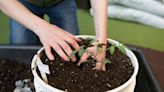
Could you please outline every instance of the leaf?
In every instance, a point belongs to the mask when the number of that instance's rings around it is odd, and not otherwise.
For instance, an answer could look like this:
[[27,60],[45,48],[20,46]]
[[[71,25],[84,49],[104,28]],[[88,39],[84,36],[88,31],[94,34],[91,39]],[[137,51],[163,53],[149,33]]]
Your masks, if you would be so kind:
[[79,51],[76,50],[75,49],[72,53],[72,55],[74,55]]
[[73,55],[75,55],[78,51],[77,50],[73,50],[70,56],[69,57],[69,62]]
[[81,46],[79,51],[78,54],[80,58],[84,53],[85,51],[84,46]]
[[111,63],[111,61],[110,60],[106,58],[104,61],[105,64]]
[[123,45],[119,45],[118,48],[123,54],[126,54],[126,51],[124,46]]
[[109,50],[111,55],[113,55],[115,51],[115,46],[110,46]]

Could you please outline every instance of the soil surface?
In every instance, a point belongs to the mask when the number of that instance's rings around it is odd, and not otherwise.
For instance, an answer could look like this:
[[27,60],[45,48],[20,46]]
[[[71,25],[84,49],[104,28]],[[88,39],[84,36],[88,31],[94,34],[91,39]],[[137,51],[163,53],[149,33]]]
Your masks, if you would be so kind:
[[0,92],[13,92],[13,90],[14,90],[16,86],[15,87],[15,82],[19,80],[30,79],[30,78],[32,79],[33,77],[30,69],[30,65],[29,65],[18,63],[16,61],[5,59],[0,59]]
[[[95,60],[93,61],[90,57],[90,61],[86,63],[84,63],[80,66],[77,66],[77,62],[79,61],[79,57],[77,56],[78,58],[76,62],[67,62],[62,59],[54,52],[55,60],[53,61],[47,61],[47,57],[43,53],[42,60],[42,61],[50,66],[51,75],[48,75],[49,83],[51,85],[62,90],[66,90],[68,92],[104,92],[110,90],[119,86],[126,82],[131,76],[133,73],[134,69],[131,62],[129,58],[118,49],[117,48],[112,56],[109,51],[105,52],[107,53],[106,58],[107,58],[112,62],[107,64],[106,65],[106,71],[99,71],[91,69],[95,66],[96,61]],[[89,46],[90,46],[90,39],[86,39],[88,40],[82,40],[79,44],[80,46],[85,45],[85,48]],[[108,42],[107,47],[111,46]]]

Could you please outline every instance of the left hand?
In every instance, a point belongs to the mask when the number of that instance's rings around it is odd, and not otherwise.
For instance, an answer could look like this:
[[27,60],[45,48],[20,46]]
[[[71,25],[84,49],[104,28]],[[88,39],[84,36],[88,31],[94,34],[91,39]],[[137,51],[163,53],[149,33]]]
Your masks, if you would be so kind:
[[[101,48],[96,46],[98,45],[93,45],[95,46],[89,47],[87,48],[85,53],[84,53],[80,59],[79,63],[78,61],[78,65],[79,65],[87,60],[90,56],[95,58],[97,62],[96,63],[96,67],[93,69],[100,70],[104,70],[105,71],[106,70],[104,61],[105,59],[106,53],[106,49],[105,51],[106,47],[104,46]],[[100,48],[99,50],[97,49]]]

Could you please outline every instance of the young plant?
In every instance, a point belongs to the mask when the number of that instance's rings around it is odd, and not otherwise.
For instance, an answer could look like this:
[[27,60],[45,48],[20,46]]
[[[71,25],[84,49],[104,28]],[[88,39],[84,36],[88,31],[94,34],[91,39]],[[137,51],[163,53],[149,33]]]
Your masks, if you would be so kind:
[[125,45],[121,44],[118,46],[118,49],[124,54],[126,54]]
[[[98,54],[95,56],[91,56],[93,58],[91,62],[97,59],[95,57],[104,51],[109,51],[111,55],[113,55],[115,51],[116,48],[118,48],[120,52],[123,52],[121,53],[126,54],[125,45],[121,44],[117,45],[119,46],[113,45],[108,48],[104,50],[103,47],[103,46],[107,44],[103,44],[101,43],[97,40],[93,39],[94,40],[90,41],[91,46],[96,46]],[[78,52],[78,56],[81,57],[85,52],[89,54],[90,55],[91,55],[91,53],[87,51],[84,47],[84,45],[80,46],[80,47],[79,51],[75,50],[74,49],[72,53],[69,57],[69,59],[73,58],[71,57],[77,54]],[[102,61],[106,64],[111,63],[111,61],[107,58],[104,59],[106,60]]]
[[74,49],[69,57],[69,61],[72,57],[72,56],[76,55],[77,52],[79,57],[80,57],[84,54],[85,50],[84,45],[80,46],[80,47],[79,51],[75,50]]
[[106,58],[104,61],[105,64],[110,64],[112,62],[110,60]]
[[124,54],[126,54],[125,45],[121,44],[117,45],[119,46],[113,45],[106,49],[109,50],[111,55],[113,55],[115,51],[115,50],[117,47],[120,51],[121,52]]
[[84,46],[80,46],[80,51],[79,49],[78,56],[80,57],[84,54],[85,50]]

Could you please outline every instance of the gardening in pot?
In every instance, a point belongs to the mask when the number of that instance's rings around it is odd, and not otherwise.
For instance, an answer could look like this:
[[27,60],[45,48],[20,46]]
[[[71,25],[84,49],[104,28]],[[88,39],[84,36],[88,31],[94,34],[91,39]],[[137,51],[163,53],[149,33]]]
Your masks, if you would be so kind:
[[[73,51],[69,57],[70,61],[66,61],[61,58],[54,50],[53,53],[54,57],[55,55],[55,60],[52,61],[48,59],[45,53],[44,48],[40,49],[36,55],[34,57],[32,61],[32,70],[34,77],[34,84],[37,92],[65,92],[63,91],[70,92],[106,92],[104,91],[111,92],[134,92],[135,85],[136,81],[136,77],[138,70],[138,62],[134,54],[128,49],[123,45],[109,38],[107,44],[102,44],[98,42],[94,36],[83,36],[85,35],[77,37],[81,39],[81,41],[77,43],[79,44],[80,48],[78,51],[76,49],[74,50]],[[105,51],[106,55],[105,58],[102,63],[105,65],[104,69],[102,70],[95,68],[98,62],[96,56],[102,55],[101,51]],[[88,48],[93,46],[94,45],[95,47],[90,49],[95,49],[96,47],[97,53],[95,56],[90,52],[89,53]],[[80,62],[81,59],[86,53],[88,56],[87,60],[84,61],[86,62]],[[75,55],[77,60],[73,62],[71,58],[71,57]],[[106,50],[102,49],[102,46],[106,46]]]
[[[86,91],[92,92],[88,88],[96,88],[101,84],[109,81],[108,78],[105,82],[104,78],[100,77],[102,72],[107,74],[107,69],[105,72],[105,65],[104,61],[106,61],[105,57],[106,57],[107,38],[106,33],[107,29],[106,25],[107,21],[107,0],[91,0],[91,5],[93,9],[94,21],[96,33],[96,42],[98,39],[98,43],[102,44],[101,49],[103,49],[101,53],[97,49],[97,44],[90,44],[94,46],[85,47],[84,53],[81,57],[77,58],[75,54],[72,57],[73,49],[79,51],[81,47],[79,45],[82,41],[78,38],[72,35],[73,33],[74,35],[78,34],[78,29],[77,25],[75,0],[53,0],[53,4],[51,0],[46,3],[45,2],[41,3],[41,4],[34,0],[11,0],[9,4],[6,0],[0,0],[0,9],[5,13],[12,18],[10,22],[11,35],[10,40],[11,44],[20,44],[29,45],[38,43],[38,36],[45,50],[45,55],[43,49],[40,50],[38,54],[34,58],[32,64],[32,71],[33,71],[36,90],[38,92],[57,92],[65,90],[66,91],[76,92],[81,89],[81,90],[85,89]],[[60,81],[70,81],[71,84],[67,84],[68,86],[61,85],[60,87],[56,89],[56,84],[52,83],[51,86],[47,84],[52,81],[49,79],[54,79],[55,77],[52,78],[51,75],[57,75],[57,71],[54,70],[63,70],[58,72],[60,74],[64,73],[64,75],[59,75],[65,77],[67,72],[64,72],[66,67],[67,70],[67,64],[71,68],[73,68],[69,74],[74,75],[75,80],[72,81],[72,79],[64,80],[57,78],[58,82],[56,83],[64,83]],[[134,71],[138,69],[135,67],[136,63],[131,62],[134,67],[132,75],[128,81],[118,89],[117,88],[115,92],[122,90],[128,86],[129,86],[132,81],[135,82],[135,77],[137,73]],[[95,82],[99,79],[94,79],[93,83],[88,80],[86,79],[92,78],[87,74],[91,74],[91,75],[101,79],[101,82]],[[86,87],[82,86],[76,87],[76,84],[73,84],[74,82],[79,83],[92,83]],[[50,18],[51,24],[47,22],[42,19],[44,14],[47,14]],[[83,77],[77,77],[77,71],[72,70],[78,70],[78,74],[80,70],[84,70]],[[107,86],[100,88],[103,89],[110,88],[114,87],[109,83],[106,83]],[[48,72],[48,67],[41,63],[49,63],[50,71]],[[64,69],[60,69],[54,65],[60,66],[65,65]],[[94,58],[93,62],[89,62],[89,66],[87,59]],[[109,77],[116,81],[119,84],[114,78],[121,75],[113,76]],[[100,91],[100,89],[90,89],[94,91],[93,92]],[[50,74],[50,76],[46,76],[45,72]],[[51,70],[51,65],[56,69]],[[92,69],[93,74],[88,72]],[[111,60],[111,67],[114,66]],[[111,72],[104,76],[106,76],[113,73]],[[81,82],[77,82],[77,79],[81,80]],[[72,88],[77,90],[70,90],[71,86]],[[60,63],[58,65],[53,63]],[[39,74],[39,70],[43,70],[40,72]],[[123,79],[127,80],[126,78],[122,78]],[[57,57],[59,54],[59,58]],[[118,62],[117,60],[114,62]],[[79,61],[78,63],[75,61]],[[109,61],[110,59],[106,60]],[[90,86],[95,85],[97,86]],[[72,62],[67,61],[73,61]],[[131,63],[128,64],[131,65]],[[135,83],[132,84],[135,85]],[[62,78],[65,79],[67,78]],[[133,91],[128,91],[131,92]]]

